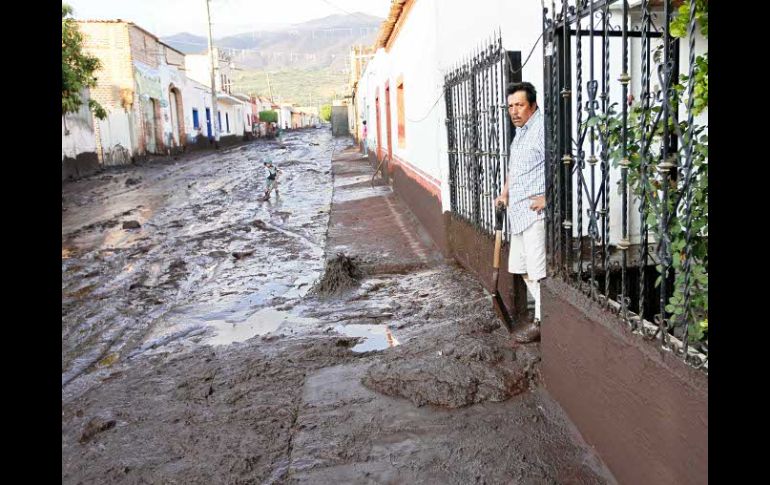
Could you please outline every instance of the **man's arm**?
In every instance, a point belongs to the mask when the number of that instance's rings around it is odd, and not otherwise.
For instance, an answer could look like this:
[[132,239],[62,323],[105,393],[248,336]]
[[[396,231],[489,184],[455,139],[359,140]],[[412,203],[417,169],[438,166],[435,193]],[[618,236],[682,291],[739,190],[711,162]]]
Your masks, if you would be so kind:
[[545,207],[545,195],[535,195],[528,198],[533,201],[530,206],[530,209],[538,212],[539,215]]

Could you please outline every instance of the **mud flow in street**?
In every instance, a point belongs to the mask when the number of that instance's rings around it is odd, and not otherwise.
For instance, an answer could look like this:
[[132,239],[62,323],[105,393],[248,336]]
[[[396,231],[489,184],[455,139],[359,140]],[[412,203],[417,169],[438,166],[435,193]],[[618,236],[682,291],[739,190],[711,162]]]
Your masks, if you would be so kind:
[[[373,169],[346,138],[333,138],[328,127],[285,132],[282,141],[260,139],[230,148],[166,158],[106,171],[62,186],[62,484],[175,483],[196,484],[299,483],[439,483],[603,484],[615,481],[539,382],[539,344],[513,346],[492,309],[490,296],[470,273],[441,255],[390,186],[372,178]],[[333,292],[319,291],[319,283],[338,254],[350,258],[351,278]],[[264,201],[267,159],[280,170],[276,192]]]

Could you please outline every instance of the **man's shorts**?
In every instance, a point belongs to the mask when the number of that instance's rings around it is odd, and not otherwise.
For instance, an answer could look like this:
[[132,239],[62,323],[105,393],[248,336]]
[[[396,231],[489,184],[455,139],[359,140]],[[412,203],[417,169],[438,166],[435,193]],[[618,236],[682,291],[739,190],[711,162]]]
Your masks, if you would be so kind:
[[267,179],[266,180],[266,189],[272,189],[275,184],[275,179],[271,179],[269,178]]
[[535,222],[521,233],[517,234],[511,236],[509,257],[508,264],[508,272],[516,274],[527,274],[530,280],[537,281],[546,277],[545,221],[542,219]]

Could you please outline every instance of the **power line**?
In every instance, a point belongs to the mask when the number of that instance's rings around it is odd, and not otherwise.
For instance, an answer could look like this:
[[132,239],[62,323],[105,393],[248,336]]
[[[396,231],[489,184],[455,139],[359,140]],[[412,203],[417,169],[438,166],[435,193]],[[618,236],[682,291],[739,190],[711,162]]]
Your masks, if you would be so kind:
[[535,42],[531,49],[529,54],[525,61],[522,65],[518,70],[512,71],[513,74],[515,74],[522,71],[524,67],[529,62],[530,58],[533,53],[535,48],[543,37],[543,33],[541,33],[537,40]]
[[[512,75],[522,71],[529,61],[535,49],[539,43],[543,36],[542,32],[541,34],[535,42],[532,47],[528,56],[525,61],[519,69],[511,71]],[[407,120],[414,123],[418,123],[424,121],[433,110],[437,104],[444,94],[444,89],[443,86],[441,92],[436,100],[423,117],[418,120],[414,120],[409,118]]]
[[425,120],[428,116],[433,110],[439,101],[444,95],[444,89],[442,86],[442,90],[440,94],[437,98],[436,100],[423,117],[418,120],[410,119],[412,118],[407,118],[408,121],[415,123],[419,123]]

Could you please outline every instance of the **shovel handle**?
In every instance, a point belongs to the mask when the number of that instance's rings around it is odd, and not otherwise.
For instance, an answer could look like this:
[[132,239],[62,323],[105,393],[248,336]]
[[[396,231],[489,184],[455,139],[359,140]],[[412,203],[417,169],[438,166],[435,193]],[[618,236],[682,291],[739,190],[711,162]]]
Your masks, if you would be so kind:
[[505,215],[505,206],[501,204],[496,205],[495,222],[495,246],[493,258],[493,269],[498,269],[500,266],[500,256],[502,240],[502,234],[503,222]]

